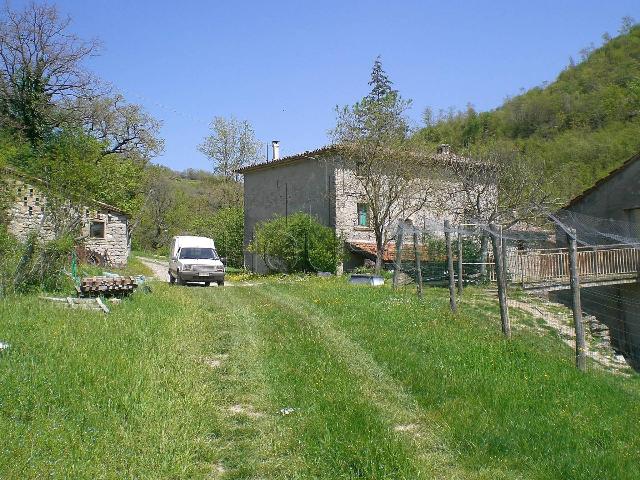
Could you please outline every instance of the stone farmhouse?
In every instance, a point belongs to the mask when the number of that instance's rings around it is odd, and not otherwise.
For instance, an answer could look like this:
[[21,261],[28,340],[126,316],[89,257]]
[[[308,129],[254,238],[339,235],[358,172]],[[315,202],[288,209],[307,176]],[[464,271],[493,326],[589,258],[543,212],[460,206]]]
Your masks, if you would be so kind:
[[[96,254],[110,266],[122,266],[126,265],[130,249],[129,218],[127,214],[115,207],[98,201],[86,199],[80,202],[73,202],[69,199],[69,204],[75,213],[80,216],[81,228],[79,243],[90,254]],[[47,200],[42,192],[42,180],[27,177],[12,169],[6,168],[3,172],[3,179],[6,186],[13,195],[14,200],[10,203],[8,210],[8,231],[24,242],[31,232],[37,232],[38,236],[44,240],[52,239],[54,234],[52,224],[47,215]]]
[[[570,201],[563,209],[576,214],[588,217],[577,217],[588,223],[589,217],[610,220],[612,227],[602,229],[611,231],[611,238],[601,235],[591,240],[600,245],[620,243],[620,238],[626,239],[625,244],[636,239],[640,245],[640,152],[630,158],[619,167],[611,172],[588,189]],[[634,368],[640,369],[640,310],[637,306],[640,302],[640,283],[635,283],[597,286],[581,289],[583,311],[594,316],[609,327],[613,346],[624,355]],[[570,296],[568,292],[558,293],[559,300],[570,305]],[[558,235],[558,246],[565,246],[565,235]],[[584,232],[590,231],[588,224]],[[585,240],[590,243],[588,235]]]
[[[244,175],[244,259],[245,267],[255,272],[265,273],[268,269],[260,255],[250,252],[247,248],[251,242],[256,225],[278,216],[286,216],[301,211],[314,216],[321,223],[334,229],[337,235],[344,239],[346,255],[343,267],[347,271],[363,264],[366,259],[375,259],[375,236],[370,224],[370,211],[362,192],[354,180],[355,173],[347,166],[335,148],[331,146],[281,158],[278,154],[279,148],[278,142],[273,142],[273,160],[242,168],[238,172]],[[390,225],[404,220],[419,228],[433,221],[442,222],[446,217],[452,220],[462,209],[461,202],[448,196],[447,208],[443,211],[443,202],[435,198],[417,212],[390,220]],[[437,156],[442,161],[443,167],[451,156],[447,145],[439,147]],[[388,249],[383,258],[387,263],[393,259]]]

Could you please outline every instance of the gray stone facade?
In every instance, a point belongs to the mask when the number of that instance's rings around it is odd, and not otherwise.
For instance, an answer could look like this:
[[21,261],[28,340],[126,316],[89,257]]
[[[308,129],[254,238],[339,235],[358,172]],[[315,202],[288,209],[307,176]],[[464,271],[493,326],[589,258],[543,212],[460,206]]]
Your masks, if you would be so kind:
[[[123,266],[127,263],[129,248],[128,216],[114,207],[97,202],[88,202],[87,206],[75,206],[69,203],[69,210],[81,217],[81,238],[79,243],[89,250],[104,256],[110,266]],[[39,237],[44,240],[51,240],[54,236],[53,226],[47,214],[47,200],[37,186],[37,182],[12,175],[4,187],[9,189],[15,194],[15,201],[10,204],[8,211],[9,231],[23,242],[32,232],[36,232]]]
[[[375,235],[372,228],[358,225],[358,204],[364,202],[364,195],[356,180],[353,170],[344,167],[340,158],[328,148],[290,157],[272,162],[244,168],[240,171],[244,176],[244,229],[245,267],[253,271],[263,273],[269,270],[259,255],[251,253],[247,249],[252,240],[255,228],[258,223],[269,220],[277,216],[283,216],[299,212],[304,212],[316,217],[321,223],[335,230],[337,235],[349,243],[375,243]],[[399,220],[409,219],[419,228],[436,219],[440,222],[445,218],[453,219],[455,210],[460,210],[450,203],[444,209],[441,199],[434,198],[425,207],[410,215],[391,219],[390,223],[395,224]],[[362,264],[363,257],[347,253],[344,266],[347,270]]]

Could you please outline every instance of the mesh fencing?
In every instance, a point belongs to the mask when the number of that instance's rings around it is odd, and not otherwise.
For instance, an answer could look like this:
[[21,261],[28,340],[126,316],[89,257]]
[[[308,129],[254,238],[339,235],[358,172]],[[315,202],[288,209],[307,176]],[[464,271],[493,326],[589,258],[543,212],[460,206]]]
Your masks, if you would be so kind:
[[[418,281],[416,255],[418,257],[424,285],[446,286],[452,278],[455,285],[484,284],[495,306],[496,277],[493,240],[499,253],[504,255],[504,273],[509,289],[507,304],[516,329],[527,328],[546,335],[550,335],[569,346],[567,359],[573,361],[576,348],[576,327],[574,319],[574,298],[571,293],[571,268],[569,240],[573,238],[577,243],[575,263],[581,303],[582,325],[584,329],[587,368],[601,368],[624,374],[629,372],[628,365],[640,369],[640,229],[638,223],[617,219],[605,219],[565,210],[547,214],[535,227],[516,225],[509,228],[479,223],[469,223],[446,226],[444,220],[425,220],[419,228],[403,223],[398,226],[394,240],[396,254],[390,267],[399,271],[400,285]],[[445,236],[450,236],[454,268],[450,277],[447,259]]]

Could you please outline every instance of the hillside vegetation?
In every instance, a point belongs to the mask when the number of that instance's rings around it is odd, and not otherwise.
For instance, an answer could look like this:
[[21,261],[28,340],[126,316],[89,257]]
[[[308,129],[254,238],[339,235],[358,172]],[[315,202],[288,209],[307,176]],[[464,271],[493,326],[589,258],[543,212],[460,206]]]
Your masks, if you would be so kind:
[[509,142],[538,162],[548,175],[550,188],[554,188],[561,200],[565,200],[582,191],[631,156],[640,150],[640,26],[629,27],[626,33],[607,41],[599,49],[583,51],[583,62],[569,65],[554,82],[533,88],[520,95],[508,98],[497,110],[477,113],[470,105],[465,112],[442,114],[435,118],[428,109],[425,113],[426,126],[415,134],[415,139],[430,148],[439,143],[449,143],[460,150],[488,142]]
[[551,479],[638,478],[640,442],[635,430],[640,416],[640,386],[637,376],[617,377],[594,368],[582,374],[573,367],[573,351],[558,338],[540,334],[532,319],[513,311],[514,336],[510,342],[501,337],[495,302],[479,290],[467,289],[457,316],[450,313],[445,289],[427,289],[423,303],[413,293],[348,285],[345,280],[302,277],[259,279],[260,285],[223,288],[174,287],[155,283],[152,295],[138,294],[112,309],[111,314],[64,310],[27,295],[0,301],[0,339],[11,346],[0,354],[0,439],[0,478],[199,478],[432,479]]
[[176,235],[187,234],[213,237],[220,256],[227,257],[231,265],[242,266],[243,230],[242,185],[233,180],[199,170],[189,170],[179,173],[165,167],[152,165],[147,167],[145,189],[147,193],[145,203],[134,220],[133,245],[136,249],[166,253],[171,238]]

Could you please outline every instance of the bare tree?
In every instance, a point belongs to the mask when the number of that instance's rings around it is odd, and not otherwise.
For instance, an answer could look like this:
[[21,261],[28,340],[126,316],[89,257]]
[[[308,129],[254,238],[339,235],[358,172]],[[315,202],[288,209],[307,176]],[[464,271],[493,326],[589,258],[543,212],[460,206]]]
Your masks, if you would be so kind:
[[508,228],[518,224],[534,223],[539,219],[540,214],[555,204],[555,199],[549,192],[549,179],[545,177],[544,169],[526,156],[507,143],[492,142],[465,150],[463,156],[452,156],[453,161],[449,162],[449,168],[452,173],[454,193],[461,199],[459,216],[485,224],[496,223]]
[[6,3],[0,21],[0,115],[4,124],[22,133],[34,144],[59,123],[58,113],[54,105],[62,99],[84,95],[95,86],[94,78],[82,67],[82,62],[97,51],[98,45],[96,40],[84,41],[68,31],[70,19],[61,17],[55,6],[32,3],[20,11],[14,11]]
[[[538,225],[544,217],[544,213],[558,203],[549,192],[549,179],[545,177],[544,169],[507,143],[494,142],[466,149],[463,156],[452,156],[453,161],[447,163],[453,178],[451,195],[459,200],[457,215],[467,221],[484,225],[499,224],[506,230],[516,226]],[[488,234],[485,228],[481,234],[481,255],[485,260],[488,252]],[[481,271],[484,275],[484,264]]]
[[72,123],[83,126],[84,132],[105,143],[104,155],[117,153],[130,158],[134,157],[146,161],[160,154],[164,147],[164,142],[159,137],[161,122],[155,119],[136,104],[127,103],[122,95],[117,93],[110,96],[103,95],[88,97],[82,97],[65,103],[65,109],[69,114]]
[[198,147],[199,151],[206,155],[213,163],[214,172],[228,178],[237,178],[236,170],[251,163],[257,159],[261,144],[256,140],[254,131],[248,121],[241,121],[234,118],[214,117],[210,127],[211,132]]
[[398,220],[404,220],[423,208],[429,199],[431,191],[428,171],[430,164],[411,154],[408,140],[409,128],[405,113],[411,103],[403,99],[397,91],[391,88],[392,84],[384,71],[378,57],[373,66],[370,84],[372,88],[370,94],[354,105],[337,109],[337,125],[331,133],[347,172],[346,176],[354,195],[358,195],[367,206],[370,217],[369,222],[375,236],[376,248],[376,273],[380,272],[386,244],[390,238],[389,227]]

